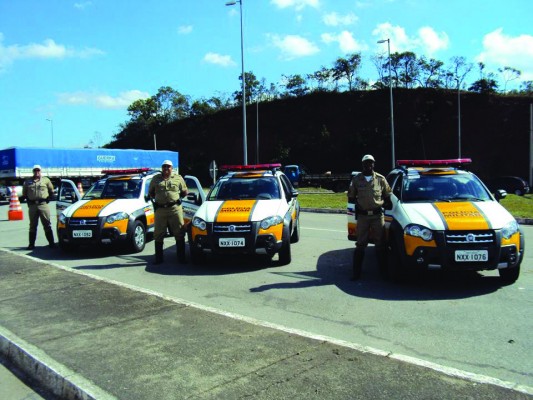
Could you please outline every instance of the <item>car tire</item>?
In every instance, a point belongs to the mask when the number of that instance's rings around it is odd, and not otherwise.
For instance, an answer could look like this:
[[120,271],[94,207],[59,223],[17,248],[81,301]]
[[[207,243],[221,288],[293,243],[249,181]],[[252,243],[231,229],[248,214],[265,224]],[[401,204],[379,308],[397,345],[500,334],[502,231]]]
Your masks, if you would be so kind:
[[503,283],[507,285],[515,283],[518,278],[520,274],[520,265],[519,265],[515,267],[499,269],[498,271],[499,273],[500,279]]
[[524,194],[522,190],[518,189],[517,188],[514,192],[514,194],[519,196],[523,196],[523,194]]
[[299,242],[300,238],[300,222],[298,217],[295,222],[295,226],[291,236],[290,242],[293,243],[295,243]]
[[194,265],[199,265],[204,263],[205,261],[205,254],[199,249],[194,245],[190,229],[188,231],[188,240],[190,253],[191,263]]
[[144,225],[141,221],[135,221],[133,225],[130,241],[130,247],[134,253],[142,252],[144,250],[146,243],[146,229]]
[[283,236],[282,241],[282,245],[278,253],[280,266],[281,265],[287,265],[291,263],[291,242],[288,231],[287,234]]
[[390,244],[389,252],[387,262],[387,266],[386,277],[389,281],[394,282],[399,282],[403,276],[402,271],[401,258],[398,250],[398,246],[395,243],[393,239]]

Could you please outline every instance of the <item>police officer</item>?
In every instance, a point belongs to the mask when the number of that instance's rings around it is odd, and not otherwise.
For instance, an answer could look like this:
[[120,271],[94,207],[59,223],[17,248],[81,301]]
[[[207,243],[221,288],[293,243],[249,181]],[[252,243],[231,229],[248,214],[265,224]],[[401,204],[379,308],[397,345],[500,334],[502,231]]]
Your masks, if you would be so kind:
[[155,213],[154,241],[155,243],[155,264],[161,264],[163,261],[163,242],[168,226],[176,240],[177,255],[179,263],[186,263],[185,248],[185,239],[183,211],[181,204],[181,198],[185,197],[188,193],[188,189],[184,180],[181,175],[173,172],[173,163],[169,160],[165,160],[162,165],[162,172],[154,176],[149,187],[149,195],[154,203]]
[[375,160],[372,155],[368,154],[363,156],[362,161],[362,172],[353,177],[348,190],[348,201],[355,204],[356,208],[357,222],[357,241],[353,259],[353,275],[352,280],[356,280],[360,278],[362,266],[364,258],[365,250],[369,242],[370,235],[372,235],[376,249],[376,253],[380,269],[384,271],[386,267],[387,257],[385,242],[384,220],[383,207],[390,205],[391,189],[384,176],[374,171]]
[[50,210],[48,204],[54,195],[54,189],[49,177],[41,177],[41,169],[40,165],[33,165],[33,177],[24,181],[22,195],[27,201],[30,225],[29,232],[29,241],[28,250],[34,250],[38,224],[40,218],[50,248],[55,247],[50,215]]

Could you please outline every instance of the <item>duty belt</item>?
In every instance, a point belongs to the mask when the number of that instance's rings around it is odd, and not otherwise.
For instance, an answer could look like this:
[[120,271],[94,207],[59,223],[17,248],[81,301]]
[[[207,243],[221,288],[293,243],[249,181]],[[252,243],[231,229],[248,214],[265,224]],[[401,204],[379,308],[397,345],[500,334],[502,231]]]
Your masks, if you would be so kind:
[[157,204],[158,207],[167,208],[171,207],[175,205],[181,205],[181,200],[178,200],[178,201],[166,203],[167,204]]
[[30,205],[40,205],[46,203],[47,201],[43,199],[33,200],[29,200],[28,198],[27,203]]
[[383,213],[383,209],[380,207],[373,210],[365,210],[357,209],[357,214],[360,215],[368,215],[366,216],[380,215]]

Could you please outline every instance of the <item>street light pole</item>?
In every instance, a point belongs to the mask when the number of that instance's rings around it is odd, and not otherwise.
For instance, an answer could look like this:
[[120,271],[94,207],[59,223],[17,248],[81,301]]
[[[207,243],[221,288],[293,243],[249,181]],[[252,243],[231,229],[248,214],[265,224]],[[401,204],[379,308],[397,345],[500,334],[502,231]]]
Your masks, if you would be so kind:
[[51,130],[51,135],[52,145],[52,149],[54,146],[54,142],[53,125],[53,120],[52,118],[48,119],[49,118],[45,119],[50,122]]
[[240,18],[241,40],[241,51],[242,89],[242,98],[243,120],[243,145],[244,161],[244,165],[248,165],[247,148],[247,138],[246,115],[246,100],[245,91],[246,85],[245,81],[244,58],[244,47],[243,24],[243,17],[242,4],[243,0],[227,1],[225,6],[232,6],[239,2],[240,8]]
[[462,82],[458,81],[458,158],[461,158],[461,110],[460,93],[460,89],[461,83]]
[[389,73],[389,78],[390,100],[390,109],[391,131],[391,146],[392,164],[392,168],[395,169],[395,142],[394,123],[393,100],[392,84],[391,63],[390,41],[390,37],[389,39],[379,40],[377,43],[381,44],[387,42],[388,48],[388,55],[389,61],[388,65]]

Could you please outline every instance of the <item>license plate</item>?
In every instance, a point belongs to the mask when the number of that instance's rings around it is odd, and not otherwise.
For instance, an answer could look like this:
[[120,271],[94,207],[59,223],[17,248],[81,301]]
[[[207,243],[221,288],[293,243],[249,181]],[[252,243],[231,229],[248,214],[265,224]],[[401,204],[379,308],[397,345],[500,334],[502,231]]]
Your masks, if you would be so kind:
[[219,247],[244,247],[245,245],[245,239],[243,238],[220,238],[219,241]]
[[92,236],[92,231],[90,230],[74,230],[72,233],[72,237],[75,238],[91,238]]
[[455,262],[484,262],[488,261],[488,250],[456,250],[455,253]]

